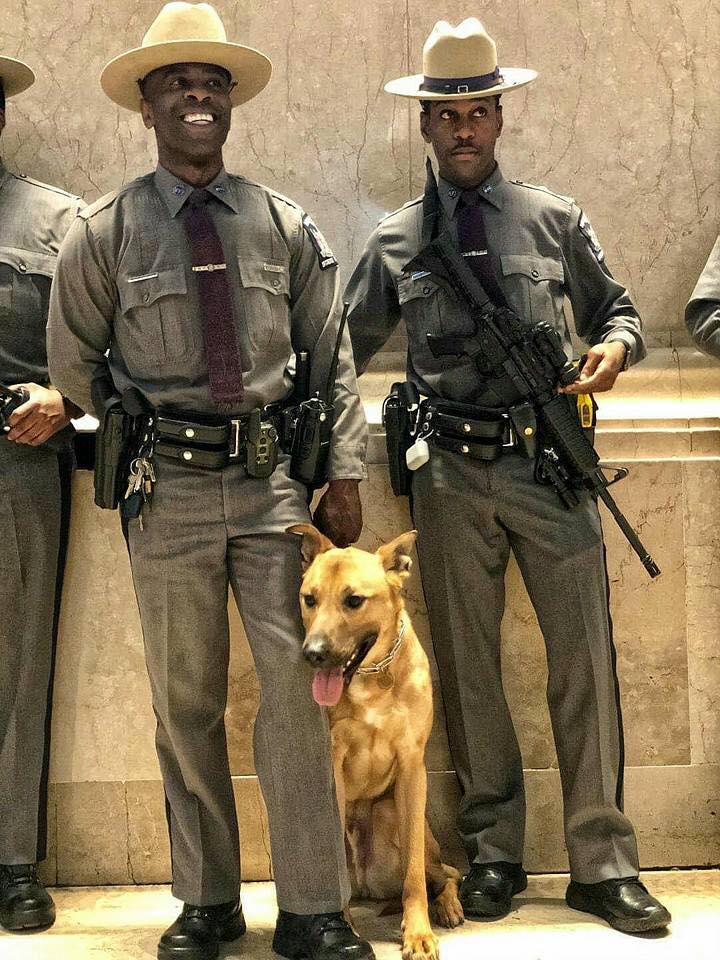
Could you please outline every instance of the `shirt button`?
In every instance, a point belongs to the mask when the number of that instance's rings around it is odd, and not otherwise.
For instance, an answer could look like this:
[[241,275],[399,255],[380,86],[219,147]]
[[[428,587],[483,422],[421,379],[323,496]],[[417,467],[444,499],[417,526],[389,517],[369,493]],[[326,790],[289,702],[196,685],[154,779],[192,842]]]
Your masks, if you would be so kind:
[[143,296],[143,301],[148,303],[150,295],[147,293],[146,292]]
[[18,260],[18,268],[20,272],[25,273],[27,271],[27,267],[26,263],[22,260]]
[[423,294],[427,296],[428,295],[429,295],[431,291],[431,287],[427,285],[423,287]]
[[452,188],[449,191],[449,197],[453,199],[458,196],[458,192],[456,189]]
[[538,270],[534,269],[531,271],[531,275],[533,279],[538,279],[540,275],[539,274]]
[[279,287],[280,285],[280,280],[276,278],[275,277],[272,281],[272,285],[275,287]]

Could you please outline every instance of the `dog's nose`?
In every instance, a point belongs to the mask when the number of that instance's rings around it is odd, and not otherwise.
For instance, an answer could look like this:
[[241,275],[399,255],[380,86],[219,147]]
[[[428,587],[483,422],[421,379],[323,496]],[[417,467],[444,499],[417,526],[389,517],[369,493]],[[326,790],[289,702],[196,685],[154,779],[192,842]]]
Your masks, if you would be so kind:
[[324,663],[327,659],[329,648],[327,637],[320,635],[315,635],[307,638],[303,647],[303,656],[310,664],[317,667]]

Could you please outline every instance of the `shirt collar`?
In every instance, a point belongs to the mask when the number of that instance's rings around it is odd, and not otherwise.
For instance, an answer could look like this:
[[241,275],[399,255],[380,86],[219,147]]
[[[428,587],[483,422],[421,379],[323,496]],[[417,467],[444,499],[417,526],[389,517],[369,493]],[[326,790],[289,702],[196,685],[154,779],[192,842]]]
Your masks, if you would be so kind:
[[[161,165],[158,165],[154,175],[154,184],[163,198],[172,217],[176,216],[182,208],[194,187],[171,173]],[[239,209],[229,176],[224,167],[205,189],[231,209],[234,213],[238,213]]]
[[[486,201],[498,209],[502,209],[503,201],[503,189],[505,181],[498,165],[496,165],[494,170],[490,175],[477,189],[478,194]],[[454,219],[459,198],[464,191],[459,187],[439,177],[438,182],[438,191],[445,214],[450,220]]]

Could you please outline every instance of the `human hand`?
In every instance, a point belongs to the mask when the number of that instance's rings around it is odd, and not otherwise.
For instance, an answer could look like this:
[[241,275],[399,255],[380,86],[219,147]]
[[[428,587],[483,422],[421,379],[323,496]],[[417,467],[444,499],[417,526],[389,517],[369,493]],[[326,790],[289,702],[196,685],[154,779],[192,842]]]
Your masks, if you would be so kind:
[[35,446],[43,443],[69,423],[76,410],[75,406],[64,399],[60,392],[51,387],[44,387],[35,383],[12,384],[16,389],[22,387],[29,393],[29,399],[15,410],[7,422],[11,428],[6,435],[8,440]]
[[346,547],[358,540],[362,529],[362,509],[358,489],[359,481],[354,479],[341,479],[330,482],[315,511],[313,518],[314,525],[338,547]]
[[612,341],[605,343],[600,343],[590,348],[578,379],[573,383],[567,386],[559,388],[558,392],[571,394],[607,392],[612,389],[619,374],[623,369],[627,352],[627,347],[623,341]]

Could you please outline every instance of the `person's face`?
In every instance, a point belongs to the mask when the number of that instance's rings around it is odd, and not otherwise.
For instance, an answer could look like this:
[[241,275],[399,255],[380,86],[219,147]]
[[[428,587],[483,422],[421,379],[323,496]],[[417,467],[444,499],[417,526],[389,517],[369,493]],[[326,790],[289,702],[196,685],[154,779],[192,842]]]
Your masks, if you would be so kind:
[[229,133],[231,122],[231,107],[230,94],[234,84],[224,69],[213,65],[198,63],[180,63],[157,69],[146,76],[143,87],[142,115],[146,128],[154,128],[161,157],[198,164],[217,157],[220,153]]
[[431,144],[438,162],[439,173],[443,178],[464,189],[477,187],[493,171],[495,164],[495,144],[502,130],[502,110],[493,97],[477,99],[465,99],[431,102],[428,110],[421,113],[421,130],[424,140]]

